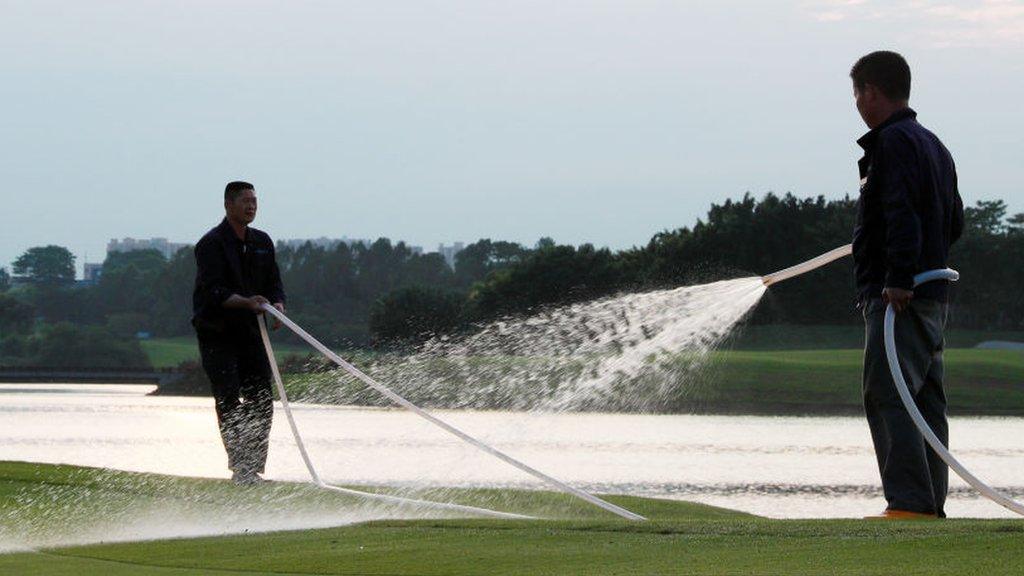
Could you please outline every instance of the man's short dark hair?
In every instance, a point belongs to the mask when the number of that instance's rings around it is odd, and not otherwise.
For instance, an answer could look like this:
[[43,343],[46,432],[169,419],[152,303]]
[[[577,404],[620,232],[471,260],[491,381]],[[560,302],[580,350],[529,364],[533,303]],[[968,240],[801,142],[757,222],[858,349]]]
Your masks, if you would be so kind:
[[896,101],[910,100],[911,74],[909,66],[906,61],[900,54],[890,51],[876,51],[861,57],[853,66],[850,72],[850,76],[856,88],[862,91],[867,84],[875,85],[887,98]]
[[254,190],[254,186],[248,182],[240,181],[232,181],[226,185],[224,193],[224,200],[227,202],[231,202],[238,198],[242,193],[248,190]]

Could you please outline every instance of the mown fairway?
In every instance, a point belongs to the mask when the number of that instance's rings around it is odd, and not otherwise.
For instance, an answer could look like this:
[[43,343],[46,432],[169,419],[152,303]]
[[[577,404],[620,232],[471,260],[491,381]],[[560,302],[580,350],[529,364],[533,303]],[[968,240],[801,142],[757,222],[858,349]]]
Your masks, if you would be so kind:
[[[219,537],[80,546],[0,555],[0,574],[74,575],[327,574],[414,575],[497,574],[596,574],[845,574],[870,575],[1019,574],[1024,572],[1024,522],[1016,520],[952,520],[929,522],[888,522],[853,520],[768,520],[700,505],[616,496],[613,501],[648,516],[651,521],[638,523],[615,520],[581,508],[576,518],[537,521],[455,520],[381,521],[336,528]],[[238,490],[221,482],[136,475],[60,467],[8,463],[0,465],[0,490],[9,519],[12,495],[24,490],[60,486],[58,500],[78,487],[98,497],[115,490],[114,498],[175,498],[176,489],[153,492],[156,485],[198,487],[222,498]],[[532,501],[543,510],[561,496],[521,492],[505,497],[506,504],[528,510]],[[241,491],[245,498],[266,500],[276,491],[292,491],[288,502],[295,502],[301,486],[279,486]],[[493,502],[493,491],[463,492],[464,498]],[[137,494],[130,488],[145,477]],[[321,498],[310,491],[305,498]],[[109,490],[96,481],[112,484]]]
[[[861,413],[861,381],[863,354],[861,350],[795,350],[791,351],[731,351],[718,353],[712,361],[714,369],[707,371],[708,380],[697,393],[694,404],[712,412],[768,414],[824,414]],[[954,415],[1024,415],[1024,352],[1000,350],[950,349],[945,352],[945,382],[950,411]]]

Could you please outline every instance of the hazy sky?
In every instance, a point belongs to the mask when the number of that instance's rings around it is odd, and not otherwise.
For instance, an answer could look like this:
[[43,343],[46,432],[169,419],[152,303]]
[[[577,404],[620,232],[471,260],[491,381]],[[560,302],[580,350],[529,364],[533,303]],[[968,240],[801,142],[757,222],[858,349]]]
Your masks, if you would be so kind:
[[425,246],[490,237],[532,243],[541,236],[620,248],[643,244],[657,231],[693,224],[714,201],[770,191],[833,197],[856,193],[856,138],[865,131],[853,105],[848,69],[858,56],[875,49],[896,49],[907,57],[915,74],[911,105],[955,154],[964,200],[1004,198],[1013,211],[1024,211],[1018,172],[1024,148],[1024,4],[1019,2],[833,1],[766,2],[546,1],[271,2],[259,1],[0,1],[0,266],[31,246],[54,243],[99,262],[111,237],[159,237],[192,242],[221,218],[223,184],[232,178],[253,181],[262,204],[256,225],[277,238],[386,236]]

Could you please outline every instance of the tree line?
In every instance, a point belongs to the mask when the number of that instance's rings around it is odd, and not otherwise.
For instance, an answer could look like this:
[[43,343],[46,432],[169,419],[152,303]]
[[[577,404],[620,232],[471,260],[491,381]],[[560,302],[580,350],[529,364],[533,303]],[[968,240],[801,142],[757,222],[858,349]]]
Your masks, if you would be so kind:
[[[277,257],[288,296],[288,314],[330,345],[340,347],[397,346],[413,344],[438,334],[466,331],[488,320],[621,292],[656,289],[773,272],[848,242],[855,218],[855,201],[848,197],[836,200],[768,194],[758,200],[750,194],[712,206],[705,217],[692,226],[656,233],[646,245],[615,252],[588,244],[572,247],[544,237],[533,246],[483,239],[466,246],[450,268],[439,253],[420,254],[405,244],[382,238],[368,245],[339,243],[328,248],[307,243],[297,247],[278,245]],[[153,250],[109,253],[96,285],[74,283],[74,255],[60,246],[33,247],[15,261],[10,273],[0,267],[0,363],[59,358],[58,348],[77,336],[106,347],[91,353],[117,363],[142,362],[134,336],[142,331],[157,336],[189,335],[195,264],[191,249],[183,249],[168,259]],[[1024,330],[1024,296],[1019,288],[1024,280],[1024,214],[1008,215],[1004,201],[982,201],[967,209],[964,237],[952,248],[951,263],[965,278],[954,290],[953,323],[960,328]],[[847,259],[795,281],[775,285],[750,320],[757,323],[844,324],[860,321],[853,305],[852,263]]]

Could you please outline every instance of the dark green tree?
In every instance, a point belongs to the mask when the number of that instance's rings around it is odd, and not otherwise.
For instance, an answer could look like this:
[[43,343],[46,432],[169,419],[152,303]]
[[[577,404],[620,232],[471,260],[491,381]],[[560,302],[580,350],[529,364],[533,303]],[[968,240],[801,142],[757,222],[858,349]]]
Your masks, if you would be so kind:
[[431,287],[413,286],[399,289],[392,292],[380,299],[373,305],[370,316],[370,332],[375,342],[382,345],[398,343],[418,343],[426,340],[435,335],[452,331],[459,325],[464,299],[462,295]]
[[1024,213],[1019,213],[1007,219],[1006,226],[1009,234],[1018,235],[1024,234]]
[[991,201],[978,201],[974,207],[966,206],[964,211],[965,219],[964,236],[990,236],[1000,234],[1006,230],[1005,218],[1007,210],[1007,206],[1003,200],[995,200]]
[[516,243],[503,241],[492,241],[488,239],[482,239],[474,243],[468,245],[455,256],[455,275],[460,285],[467,287],[478,281],[484,280],[490,273],[516,264],[522,261],[532,252]]
[[74,266],[75,258],[69,250],[63,247],[52,245],[41,247],[33,247],[20,256],[13,264],[12,270],[15,276],[25,279],[35,284],[49,286],[56,286],[65,285],[73,282],[75,278],[75,270]]
[[13,334],[20,335],[25,335],[31,332],[35,317],[35,313],[34,308],[30,305],[22,302],[14,297],[7,294],[0,293],[0,336],[5,336]]
[[191,317],[192,313],[192,291],[195,279],[196,269],[195,260],[191,246],[175,252],[155,277],[151,289],[154,300],[149,315],[149,325],[154,333],[163,336],[192,335]]
[[[113,252],[109,254],[103,264],[102,274],[94,292],[97,303],[106,316],[108,326],[120,335],[129,336],[141,331],[153,332],[153,314],[157,301],[158,280],[168,264],[161,253],[155,250],[134,250],[122,252]],[[187,290],[187,285],[179,288]]]
[[0,266],[0,293],[6,292],[10,287],[10,276],[6,269]]
[[469,297],[470,313],[473,320],[483,320],[506,314],[528,312],[542,306],[568,303],[606,295],[621,289],[628,284],[630,279],[624,276],[621,260],[606,248],[596,249],[588,243],[577,247],[544,243],[538,243],[539,248],[518,264],[496,272],[485,281],[475,285]]

